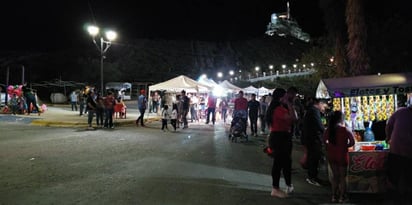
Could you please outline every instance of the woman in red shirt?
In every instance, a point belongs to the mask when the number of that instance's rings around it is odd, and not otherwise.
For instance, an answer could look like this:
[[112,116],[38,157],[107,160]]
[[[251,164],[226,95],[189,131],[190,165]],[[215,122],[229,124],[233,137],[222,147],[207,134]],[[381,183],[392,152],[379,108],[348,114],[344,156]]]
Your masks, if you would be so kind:
[[[272,189],[271,196],[281,198],[287,197],[287,194],[292,193],[294,190],[291,180],[292,154],[292,135],[291,130],[293,122],[298,118],[292,104],[297,94],[297,89],[293,87],[286,92],[283,88],[278,88],[273,92],[271,104],[269,106],[267,112],[267,122],[270,127],[270,133],[268,141],[269,146],[273,151],[272,155],[274,159],[272,169]],[[282,172],[287,186],[285,191],[280,190],[279,183],[281,172]]]
[[335,111],[330,117],[328,127],[323,137],[326,145],[327,155],[328,161],[333,175],[331,180],[332,188],[332,202],[336,202],[336,197],[339,196],[339,202],[343,202],[345,197],[346,183],[345,179],[346,177],[348,162],[348,147],[354,146],[354,138],[352,132],[345,128],[343,122],[343,115],[341,111]]

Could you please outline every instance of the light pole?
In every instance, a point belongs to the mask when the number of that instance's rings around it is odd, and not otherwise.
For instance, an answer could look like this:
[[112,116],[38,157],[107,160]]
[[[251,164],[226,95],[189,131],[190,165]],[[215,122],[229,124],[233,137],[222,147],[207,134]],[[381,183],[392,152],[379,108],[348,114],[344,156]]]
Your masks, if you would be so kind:
[[257,66],[255,68],[256,73],[256,77],[258,77],[259,72],[260,68],[261,67]]
[[286,70],[286,65],[284,63],[282,66],[283,73],[284,75],[286,71],[285,68]]
[[[103,96],[104,92],[104,85],[103,66],[103,62],[105,57],[104,55],[108,49],[111,45],[112,41],[116,39],[117,35],[117,33],[113,31],[109,30],[105,32],[105,36],[107,40],[104,39],[102,35],[99,35],[99,27],[95,26],[88,26],[87,31],[88,29],[89,34],[93,37],[93,42],[96,46],[100,53],[100,58],[101,56],[100,63],[100,73],[101,81],[100,90],[101,96]],[[96,37],[98,34],[100,38],[100,43],[99,45],[96,41]]]
[[270,73],[270,75],[273,75],[273,65],[269,65]]
[[231,70],[229,72],[230,77],[230,81],[233,82],[233,78],[234,72],[235,71]]
[[220,80],[223,76],[223,73],[222,72],[218,72],[217,75],[217,76]]

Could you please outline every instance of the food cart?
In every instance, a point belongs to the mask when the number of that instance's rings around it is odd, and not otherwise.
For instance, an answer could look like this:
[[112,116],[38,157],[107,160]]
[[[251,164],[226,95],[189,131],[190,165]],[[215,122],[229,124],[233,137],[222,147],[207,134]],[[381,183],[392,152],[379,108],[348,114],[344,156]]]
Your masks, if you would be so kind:
[[[385,163],[389,148],[385,141],[385,129],[386,121],[397,109],[399,105],[403,106],[405,101],[412,91],[412,73],[395,73],[393,74],[370,75],[330,79],[322,79],[317,87],[316,98],[332,99],[332,110],[340,110],[344,113],[346,126],[353,131],[355,138],[355,145],[349,149],[349,160],[347,180],[347,192],[371,193],[384,192],[386,179],[385,167]],[[365,142],[364,137],[365,130],[369,127],[373,132],[376,140]]]

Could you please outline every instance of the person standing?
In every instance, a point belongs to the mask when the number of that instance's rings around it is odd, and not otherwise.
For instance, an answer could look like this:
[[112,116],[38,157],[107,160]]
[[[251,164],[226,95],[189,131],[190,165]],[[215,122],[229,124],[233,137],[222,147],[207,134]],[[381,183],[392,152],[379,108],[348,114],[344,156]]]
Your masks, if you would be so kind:
[[411,188],[412,180],[412,141],[412,104],[407,107],[402,107],[395,111],[389,119],[385,128],[386,136],[386,142],[390,144],[390,148],[387,160],[388,173],[388,178],[394,190],[395,196],[395,200],[399,200],[397,204],[412,204],[412,186]]
[[268,104],[266,101],[266,96],[262,96],[261,100],[260,101],[260,116],[259,114],[261,129],[261,134],[265,134],[266,132],[266,115]]
[[225,97],[223,97],[221,102],[220,102],[219,106],[221,110],[221,118],[223,119],[224,123],[226,123],[227,113],[229,106],[227,100],[227,98]]
[[[287,92],[284,89],[280,88],[275,89],[272,96],[272,100],[267,111],[267,122],[270,127],[270,133],[268,141],[268,146],[273,150],[272,157],[273,155],[272,178],[272,189],[271,196],[280,198],[284,198],[294,191],[294,189],[291,178],[292,158],[292,125],[297,120],[297,116],[293,106],[293,101],[297,93],[297,89],[294,87],[290,87]],[[280,189],[279,184],[281,172],[282,172],[287,186],[285,191]]]
[[169,130],[167,126],[167,123],[170,116],[169,117],[168,105],[164,105],[161,116],[162,116],[162,127],[161,129],[162,131]]
[[346,186],[346,177],[348,162],[348,158],[347,156],[349,147],[354,145],[354,138],[352,132],[343,126],[344,124],[344,119],[343,115],[341,111],[334,111],[330,117],[329,124],[323,136],[323,140],[326,146],[328,162],[330,167],[332,171],[332,177],[331,181],[332,187],[332,193],[331,202],[333,203],[337,202],[337,197],[339,197],[339,201],[340,203],[344,202],[345,198]]
[[324,127],[321,120],[321,114],[324,110],[324,103],[319,100],[314,98],[309,105],[307,110],[304,116],[303,123],[303,136],[301,141],[306,148],[307,154],[307,158],[308,176],[306,179],[307,183],[317,186],[321,186],[322,182],[318,177],[318,169],[320,160],[322,156],[322,136],[324,131]]
[[153,113],[157,113],[158,111],[159,104],[159,100],[160,96],[159,96],[157,91],[155,91],[152,97],[152,109]]
[[176,96],[176,100],[175,102],[177,103],[175,103],[177,107],[177,128],[180,128],[180,126],[182,122],[182,107],[181,96],[182,95],[178,94]]
[[206,123],[207,125],[210,121],[210,115],[212,115],[212,121],[213,125],[215,124],[215,120],[216,104],[216,100],[215,96],[211,93],[209,93],[207,103],[207,112]]
[[111,91],[109,91],[107,96],[106,96],[104,100],[105,114],[105,118],[104,127],[107,128],[114,128],[113,121],[114,108],[116,101],[115,103],[115,98],[113,92]]
[[[247,121],[248,113],[247,115],[248,109],[248,103],[247,99],[243,97],[244,95],[243,91],[239,91],[238,96],[234,101],[233,119],[235,119],[235,117],[240,117],[243,122],[244,122],[245,126],[244,131],[244,133],[247,137],[246,128]],[[234,123],[234,122],[232,119],[231,127],[233,127]]]
[[198,101],[197,97],[195,94],[190,97],[190,110],[191,118],[191,122],[195,122],[198,121],[197,111],[197,107]]
[[79,114],[81,117],[85,112],[86,114],[85,105],[85,101],[87,98],[86,94],[85,93],[84,89],[81,91],[80,92],[78,96],[79,108],[80,113]]
[[171,120],[171,125],[173,126],[174,130],[175,131],[176,131],[177,117],[178,113],[177,109],[177,105],[175,103],[172,105]]
[[104,100],[103,100],[102,96],[98,93],[97,92],[96,103],[96,123],[98,127],[103,127],[103,118],[105,110]]
[[183,129],[184,129],[188,128],[187,113],[188,115],[189,109],[190,100],[189,98],[186,94],[186,91],[184,90],[181,91],[181,95],[180,97],[182,110],[181,112],[181,116],[183,123]]
[[32,89],[27,86],[27,82],[26,84],[25,82],[22,88],[23,94],[25,98],[27,106],[27,112],[29,116],[31,111],[31,105],[30,107],[31,103],[33,107],[37,112],[39,116],[41,112],[39,108],[37,105],[35,94],[33,93]]
[[140,90],[140,94],[138,98],[137,105],[138,103],[138,107],[140,114],[140,115],[136,120],[136,126],[138,126],[140,120],[140,123],[143,128],[144,126],[144,114],[147,107],[147,99],[145,95],[145,90],[141,89],[143,90]]
[[248,102],[248,111],[251,128],[251,135],[255,137],[257,137],[257,124],[258,118],[260,111],[260,105],[259,101],[256,100],[256,94],[252,93],[254,94],[251,94],[251,98]]
[[15,115],[16,115],[17,112],[18,114],[19,108],[19,99],[17,95],[15,94],[17,93],[13,93],[13,94],[9,102],[9,104],[11,108],[12,114]]
[[97,105],[95,99],[96,101],[96,96],[93,90],[90,90],[87,98],[86,102],[88,113],[88,129],[93,130],[92,123],[95,111],[96,111]]
[[77,111],[78,95],[75,91],[73,91],[70,96],[71,106],[72,111]]

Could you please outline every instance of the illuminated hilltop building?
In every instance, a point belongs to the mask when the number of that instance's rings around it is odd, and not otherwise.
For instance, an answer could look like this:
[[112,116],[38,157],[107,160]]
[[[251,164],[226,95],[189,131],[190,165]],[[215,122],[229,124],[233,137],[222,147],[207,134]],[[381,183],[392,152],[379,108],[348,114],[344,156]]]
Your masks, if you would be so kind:
[[289,2],[287,2],[287,12],[276,14],[277,13],[273,13],[271,16],[271,22],[268,24],[266,34],[270,36],[272,36],[276,34],[279,36],[291,36],[306,42],[310,42],[310,37],[308,33],[303,32],[296,21],[290,16]]

